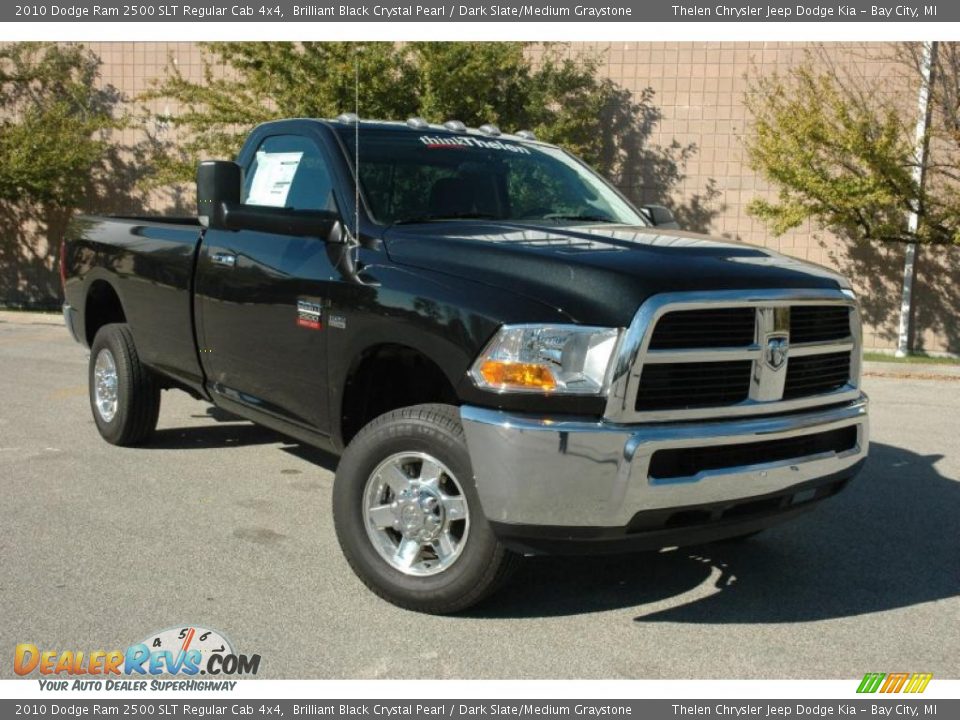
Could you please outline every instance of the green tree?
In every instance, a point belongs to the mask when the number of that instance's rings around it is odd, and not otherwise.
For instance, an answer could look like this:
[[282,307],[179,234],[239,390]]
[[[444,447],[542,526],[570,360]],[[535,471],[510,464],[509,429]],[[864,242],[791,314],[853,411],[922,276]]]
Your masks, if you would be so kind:
[[96,55],[78,44],[8,43],[0,47],[0,303],[11,305],[55,305],[59,291],[55,268],[56,251],[66,222],[79,206],[97,202],[97,198],[120,195],[116,189],[107,194],[104,184],[111,176],[119,149],[109,143],[110,132],[122,125],[123,119],[114,116],[119,97],[111,87],[100,87],[100,62]]
[[78,45],[32,43],[10,43],[0,47],[0,203],[15,205],[42,203],[65,208],[75,207],[84,197],[93,176],[107,156],[108,132],[119,124],[112,114],[116,98],[112,91],[98,88],[100,60],[94,54]]
[[542,45],[537,60],[531,59],[531,43],[297,43],[237,43],[207,43],[203,81],[190,81],[172,63],[165,78],[141,98],[145,102],[171,99],[180,105],[179,111],[160,120],[183,133],[157,144],[155,182],[190,181],[198,158],[214,156],[233,157],[252,124],[280,117],[329,117],[355,109],[355,63],[359,63],[358,105],[362,117],[400,119],[418,115],[436,123],[456,118],[474,126],[492,121],[507,130],[530,129],[549,141],[558,142],[615,175],[623,159],[611,146],[636,134],[628,119],[613,130],[604,120],[614,114],[636,116],[650,97],[636,103],[611,82],[598,76],[600,57],[567,55],[564,46]]
[[[751,166],[777,188],[776,200],[755,198],[748,211],[765,221],[777,235],[810,221],[848,240],[941,244],[960,243],[960,203],[955,185],[960,176],[958,105],[948,99],[956,99],[960,67],[955,46],[945,51],[935,76],[935,96],[941,111],[934,113],[929,139],[931,154],[922,188],[912,176],[917,162],[914,147],[917,84],[904,81],[916,77],[914,52],[907,46],[887,59],[892,67],[877,80],[849,76],[844,70],[813,58],[787,73],[757,80],[745,99],[756,123],[745,142]],[[909,210],[918,210],[919,220],[917,232],[909,232],[906,218]],[[901,85],[891,88],[891,79]]]

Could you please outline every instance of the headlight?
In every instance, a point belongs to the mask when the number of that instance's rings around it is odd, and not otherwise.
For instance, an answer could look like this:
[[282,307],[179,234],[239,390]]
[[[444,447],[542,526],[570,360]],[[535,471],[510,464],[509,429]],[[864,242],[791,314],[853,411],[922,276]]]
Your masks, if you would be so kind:
[[470,374],[475,383],[481,388],[504,392],[527,392],[596,395],[604,391],[607,369],[620,333],[619,329],[568,325],[508,325],[501,328],[477,359],[471,369]]

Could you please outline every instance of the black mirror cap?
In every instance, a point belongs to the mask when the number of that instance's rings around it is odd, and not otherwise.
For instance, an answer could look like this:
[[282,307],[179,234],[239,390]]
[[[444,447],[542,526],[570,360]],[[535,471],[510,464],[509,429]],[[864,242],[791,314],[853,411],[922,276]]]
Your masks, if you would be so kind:
[[228,204],[239,204],[242,190],[242,168],[232,161],[204,161],[199,164],[197,171],[197,209],[199,222],[205,228],[224,229],[224,207]]
[[221,229],[235,231],[244,230],[302,237],[314,237],[329,243],[332,231],[339,225],[339,216],[335,211],[325,210],[301,210],[271,206],[247,205],[234,202],[225,202],[220,204],[222,219]]
[[679,226],[671,210],[663,205],[645,205],[642,209],[645,216],[653,226],[671,229],[679,229]]

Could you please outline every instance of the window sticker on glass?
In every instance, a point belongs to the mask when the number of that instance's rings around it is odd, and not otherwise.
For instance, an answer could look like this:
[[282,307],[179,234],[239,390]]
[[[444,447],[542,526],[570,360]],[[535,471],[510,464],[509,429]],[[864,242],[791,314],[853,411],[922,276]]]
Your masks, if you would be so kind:
[[299,166],[303,152],[291,152],[269,153],[261,151],[257,153],[256,168],[246,203],[249,204],[281,207],[285,206],[292,182]]

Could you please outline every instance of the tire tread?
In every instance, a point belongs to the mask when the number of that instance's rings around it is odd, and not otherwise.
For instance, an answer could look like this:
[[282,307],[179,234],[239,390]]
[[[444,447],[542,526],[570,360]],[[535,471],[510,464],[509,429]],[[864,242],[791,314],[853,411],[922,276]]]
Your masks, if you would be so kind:
[[[120,399],[125,411],[124,422],[118,434],[113,438],[103,435],[109,442],[121,446],[134,446],[142,444],[154,431],[158,422],[161,398],[159,386],[153,373],[141,363],[129,325],[120,323],[106,325],[99,330],[93,344],[93,348],[97,348],[101,343],[112,347],[120,356],[115,358],[118,374],[124,372],[121,367],[129,370],[129,397]],[[94,361],[96,353],[92,353],[90,362]]]

